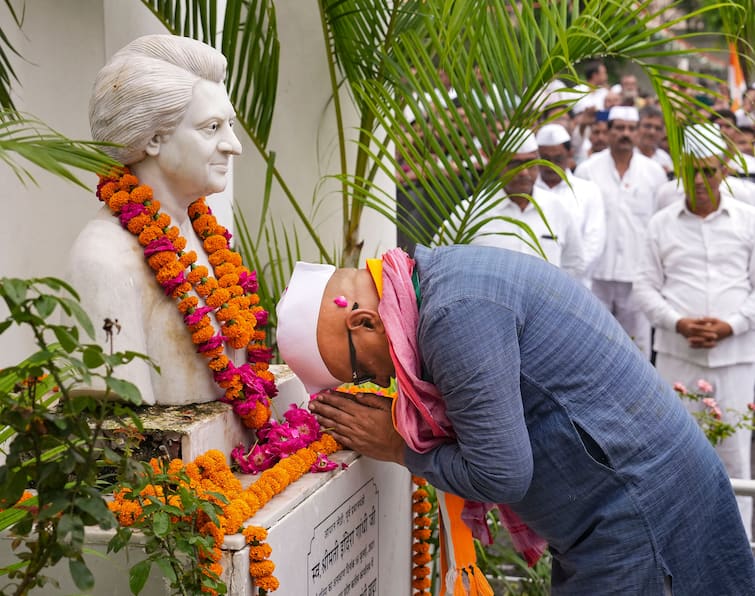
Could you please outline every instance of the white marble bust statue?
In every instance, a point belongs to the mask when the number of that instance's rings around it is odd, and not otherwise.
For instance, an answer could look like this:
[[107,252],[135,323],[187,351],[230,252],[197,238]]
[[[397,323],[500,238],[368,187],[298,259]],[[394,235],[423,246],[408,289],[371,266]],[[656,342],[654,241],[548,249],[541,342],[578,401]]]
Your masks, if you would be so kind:
[[[198,41],[170,35],[148,35],[135,40],[116,53],[98,73],[90,102],[90,122],[93,139],[122,145],[107,149],[111,156],[126,165],[142,184],[150,186],[162,212],[168,214],[187,242],[187,249],[196,251],[199,264],[208,265],[207,256],[190,223],[187,207],[198,198],[224,190],[231,157],[242,152],[240,143],[232,130],[235,114],[223,84],[227,63],[222,53]],[[121,330],[112,332],[113,349],[117,351],[130,350],[149,355],[161,369],[159,374],[139,359],[117,369],[116,375],[138,385],[145,403],[172,405],[213,401],[224,393],[213,380],[205,358],[198,354],[174,299],[168,297],[158,283],[135,236],[122,227],[105,205],[93,220],[87,223],[71,250],[68,278],[81,296],[82,305],[96,326],[98,343],[110,350],[110,341],[102,327],[105,319],[117,320]]]

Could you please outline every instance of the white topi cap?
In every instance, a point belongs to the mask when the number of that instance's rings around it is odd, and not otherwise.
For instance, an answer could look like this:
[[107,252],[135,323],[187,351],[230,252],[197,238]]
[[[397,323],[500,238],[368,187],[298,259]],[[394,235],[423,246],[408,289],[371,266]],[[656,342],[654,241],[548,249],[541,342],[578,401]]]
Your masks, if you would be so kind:
[[303,383],[307,392],[311,394],[321,390],[336,387],[344,383],[334,377],[324,363],[317,344],[317,327],[322,300],[326,286],[335,271],[333,265],[297,262],[286,289],[276,307],[277,319],[276,335],[278,348],[282,360],[287,364]]
[[556,123],[552,123],[543,125],[536,133],[535,138],[538,146],[552,146],[561,145],[571,140],[571,136],[564,126]]
[[616,120],[616,119],[634,122],[639,122],[639,113],[636,107],[628,106],[615,106],[610,109],[608,116],[608,121]]
[[528,153],[537,152],[538,146],[533,133],[526,129],[516,127],[512,127],[506,131],[505,135],[506,139],[504,143],[504,150],[514,153]]
[[684,129],[684,152],[696,158],[702,159],[715,156],[724,156],[727,146],[719,127],[712,123],[692,124]]

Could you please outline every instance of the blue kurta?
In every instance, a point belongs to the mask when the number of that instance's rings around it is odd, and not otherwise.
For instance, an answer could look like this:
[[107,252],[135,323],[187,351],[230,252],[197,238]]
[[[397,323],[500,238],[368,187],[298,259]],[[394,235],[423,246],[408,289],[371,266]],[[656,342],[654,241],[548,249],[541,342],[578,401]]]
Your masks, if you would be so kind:
[[726,472],[708,441],[671,388],[662,380],[610,314],[583,286],[541,259],[495,248],[462,246],[415,250],[421,293],[418,338],[425,378],[437,385],[458,438],[423,455],[407,451],[407,468],[441,489],[481,502],[506,503],[532,528],[548,541],[553,555],[552,594],[663,594],[664,577],[670,576],[674,595],[755,595],[755,565]]

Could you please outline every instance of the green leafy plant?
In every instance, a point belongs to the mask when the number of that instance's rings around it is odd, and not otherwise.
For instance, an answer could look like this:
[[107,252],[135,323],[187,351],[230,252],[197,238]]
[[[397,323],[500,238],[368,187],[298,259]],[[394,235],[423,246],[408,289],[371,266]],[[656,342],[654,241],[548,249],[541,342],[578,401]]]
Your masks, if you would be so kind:
[[[25,327],[34,337],[38,350],[23,361],[0,371],[0,436],[3,442],[5,461],[0,467],[0,530],[8,530],[15,538],[11,546],[18,561],[0,570],[9,582],[2,587],[2,594],[23,595],[52,581],[43,570],[66,558],[74,584],[81,590],[91,589],[94,578],[84,559],[84,532],[88,525],[108,529],[115,527],[115,519],[108,509],[104,496],[113,482],[100,474],[102,465],[118,467],[124,459],[102,442],[105,419],[128,421],[139,428],[140,422],[131,408],[142,401],[136,386],[113,375],[116,367],[143,356],[130,352],[107,354],[98,344],[82,342],[80,329],[93,339],[94,327],[79,305],[75,291],[63,281],[51,278],[25,280],[1,278],[0,294],[10,314],[0,323],[0,334],[14,325]],[[97,380],[105,389],[97,394],[88,390]],[[54,322],[62,313],[72,320],[71,324]],[[116,393],[122,400],[110,399]]]
[[227,594],[227,586],[210,566],[199,563],[218,547],[212,534],[200,532],[200,521],[208,519],[217,526],[221,525],[218,516],[223,512],[220,503],[227,503],[226,497],[218,492],[200,496],[197,492],[190,489],[191,481],[184,471],[169,470],[169,459],[163,458],[154,461],[154,466],[144,463],[122,478],[118,488],[123,496],[123,502],[131,502],[135,511],[133,524],[119,527],[107,550],[117,552],[128,544],[136,530],[146,537],[144,548],[147,557],[130,568],[129,585],[132,593],[138,595],[148,579],[152,566],[157,566],[168,582],[173,594],[188,596],[205,592],[219,594]]
[[478,558],[478,565],[489,580],[496,594],[501,594],[523,596],[546,596],[550,595],[551,555],[546,551],[534,566],[530,567],[514,548],[511,543],[507,532],[501,523],[498,511],[494,508],[487,514],[487,520],[493,542],[491,546],[483,546],[479,541],[475,541],[475,546]]

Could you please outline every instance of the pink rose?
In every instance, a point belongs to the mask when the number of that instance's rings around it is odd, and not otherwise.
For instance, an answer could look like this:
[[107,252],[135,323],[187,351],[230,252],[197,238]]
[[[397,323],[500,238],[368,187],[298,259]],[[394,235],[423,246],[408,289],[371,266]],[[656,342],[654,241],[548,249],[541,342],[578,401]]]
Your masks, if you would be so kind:
[[697,384],[698,388],[701,392],[710,394],[714,392],[713,386],[707,381],[703,379],[698,379]]

